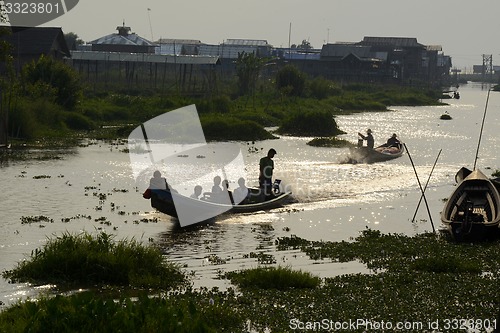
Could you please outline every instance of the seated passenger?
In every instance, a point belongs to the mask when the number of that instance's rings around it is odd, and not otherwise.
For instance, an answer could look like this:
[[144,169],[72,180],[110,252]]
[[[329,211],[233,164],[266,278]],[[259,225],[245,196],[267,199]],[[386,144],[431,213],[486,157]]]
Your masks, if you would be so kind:
[[199,198],[202,192],[202,186],[198,185],[197,184],[194,188],[194,190],[193,194],[191,194],[190,198],[196,199],[200,199]]
[[221,193],[222,193],[223,189],[220,186],[221,182],[221,178],[220,176],[216,176],[213,181],[214,183],[214,185],[212,187],[212,195],[217,195]]
[[227,199],[228,197],[230,202],[233,206],[234,205],[234,201],[233,196],[231,191],[229,191],[229,182],[226,180],[225,179],[222,183],[222,192],[220,195],[220,202],[223,203],[227,203]]
[[235,204],[244,204],[247,199],[250,193],[249,189],[246,187],[244,178],[239,178],[238,181],[239,187],[235,189],[233,195]]
[[150,180],[150,184],[149,187],[150,189],[154,189],[167,190],[168,188],[167,182],[165,178],[161,176],[161,175],[160,171],[156,170],[155,172],[154,170],[153,176]]
[[383,146],[390,147],[398,147],[401,143],[399,139],[397,138],[397,134],[394,133],[387,141],[387,143]]

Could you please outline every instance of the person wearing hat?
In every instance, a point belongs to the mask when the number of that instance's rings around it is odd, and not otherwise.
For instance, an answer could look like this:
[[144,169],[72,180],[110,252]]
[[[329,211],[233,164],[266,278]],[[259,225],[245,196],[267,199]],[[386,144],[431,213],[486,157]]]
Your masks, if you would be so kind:
[[362,139],[367,141],[367,147],[371,149],[375,148],[374,147],[374,139],[372,135],[372,131],[371,129],[367,129],[367,134],[365,137],[363,134],[359,133],[358,134]]
[[272,178],[274,166],[274,162],[272,159],[277,153],[275,149],[271,148],[268,152],[266,156],[260,159],[259,166],[260,173],[259,174],[259,182],[260,188],[262,192],[266,199],[272,196]]

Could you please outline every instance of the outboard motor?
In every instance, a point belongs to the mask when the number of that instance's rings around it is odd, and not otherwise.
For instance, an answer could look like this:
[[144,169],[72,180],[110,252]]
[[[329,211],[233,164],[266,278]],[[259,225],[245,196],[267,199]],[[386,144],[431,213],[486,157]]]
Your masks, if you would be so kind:
[[279,179],[275,179],[275,180],[272,186],[272,190],[274,194],[279,194],[280,192],[280,186],[281,180]]

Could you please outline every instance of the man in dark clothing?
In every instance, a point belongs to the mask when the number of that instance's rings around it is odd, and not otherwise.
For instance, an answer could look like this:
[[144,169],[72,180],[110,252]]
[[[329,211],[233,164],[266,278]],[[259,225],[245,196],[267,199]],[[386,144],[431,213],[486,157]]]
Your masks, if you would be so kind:
[[363,134],[359,133],[358,134],[362,139],[367,141],[367,147],[373,149],[374,147],[374,139],[372,135],[372,130],[370,129],[367,130],[367,134],[365,137]]
[[276,154],[276,150],[271,148],[268,152],[267,156],[260,159],[259,166],[260,173],[259,174],[259,180],[260,188],[262,192],[266,199],[272,195],[272,178],[274,166],[274,162],[272,159]]
[[387,147],[398,147],[400,144],[400,142],[398,138],[397,139],[397,134],[394,133],[387,141],[388,142],[384,145]]

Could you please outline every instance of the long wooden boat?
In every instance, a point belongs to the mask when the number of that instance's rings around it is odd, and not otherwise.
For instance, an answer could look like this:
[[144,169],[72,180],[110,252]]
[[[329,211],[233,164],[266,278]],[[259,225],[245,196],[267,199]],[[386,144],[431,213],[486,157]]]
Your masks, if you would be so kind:
[[500,234],[500,195],[494,183],[489,179],[479,170],[472,171],[462,168],[457,174],[456,178],[459,183],[447,202],[441,214],[441,221],[454,238],[459,241],[469,241],[489,239],[498,237]]
[[391,147],[387,147],[386,145],[382,145],[372,149],[365,146],[359,146],[351,148],[350,161],[352,163],[371,163],[382,162],[394,159],[400,157],[404,154],[405,149],[403,144],[399,144],[399,145]]
[[233,205],[229,203],[220,203],[211,201],[208,199],[195,199],[181,195],[177,193],[166,190],[151,190],[150,198],[152,207],[163,213],[178,219],[181,227],[202,223],[211,219],[224,213],[246,213],[274,209],[282,206],[291,198],[291,192],[286,192],[280,193],[268,200],[262,201],[258,193],[259,190],[251,188],[249,198],[242,203],[237,205]]

